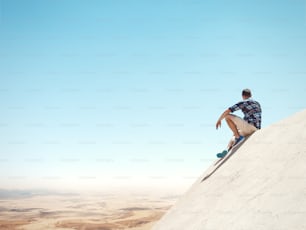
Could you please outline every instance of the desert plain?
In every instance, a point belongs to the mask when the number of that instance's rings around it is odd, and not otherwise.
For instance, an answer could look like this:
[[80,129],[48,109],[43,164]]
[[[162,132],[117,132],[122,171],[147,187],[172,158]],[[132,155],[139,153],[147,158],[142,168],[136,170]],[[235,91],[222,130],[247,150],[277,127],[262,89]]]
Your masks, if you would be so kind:
[[46,230],[50,229],[63,230],[113,230],[117,229],[144,230],[150,229],[165,213],[175,202],[179,196],[171,194],[156,194],[145,192],[128,192],[124,190],[113,192],[83,193],[60,193],[54,192],[12,191],[0,190],[0,230]]

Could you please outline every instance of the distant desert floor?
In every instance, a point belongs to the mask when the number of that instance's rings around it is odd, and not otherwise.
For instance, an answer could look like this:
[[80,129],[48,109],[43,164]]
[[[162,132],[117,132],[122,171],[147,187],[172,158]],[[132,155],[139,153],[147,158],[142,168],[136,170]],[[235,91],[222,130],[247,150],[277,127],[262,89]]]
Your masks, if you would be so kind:
[[66,230],[70,229],[79,230],[113,230],[118,229],[143,230],[150,229],[175,202],[178,196],[156,196],[138,193],[120,194],[109,193],[109,194],[84,195],[70,194],[33,194],[23,197],[10,197],[6,198],[0,197],[0,229],[10,230],[45,230],[49,229]]

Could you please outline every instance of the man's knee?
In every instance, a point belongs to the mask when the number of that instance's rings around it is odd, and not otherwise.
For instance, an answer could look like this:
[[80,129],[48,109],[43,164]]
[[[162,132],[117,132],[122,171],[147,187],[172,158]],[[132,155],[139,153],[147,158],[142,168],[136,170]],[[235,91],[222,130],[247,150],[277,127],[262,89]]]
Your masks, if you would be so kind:
[[231,120],[229,121],[232,121],[233,115],[229,114],[225,116],[225,120],[227,121]]

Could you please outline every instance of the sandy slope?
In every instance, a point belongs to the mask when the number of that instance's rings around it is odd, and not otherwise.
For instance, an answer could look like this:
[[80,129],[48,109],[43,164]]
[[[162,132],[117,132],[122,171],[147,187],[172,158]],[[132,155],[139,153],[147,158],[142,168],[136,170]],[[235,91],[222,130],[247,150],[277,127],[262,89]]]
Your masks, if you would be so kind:
[[209,178],[201,182],[206,173],[201,176],[188,191],[152,229],[156,230],[186,230],[261,230],[280,230],[285,229],[306,230],[306,128],[306,110],[299,113],[255,133],[238,149],[236,153]]

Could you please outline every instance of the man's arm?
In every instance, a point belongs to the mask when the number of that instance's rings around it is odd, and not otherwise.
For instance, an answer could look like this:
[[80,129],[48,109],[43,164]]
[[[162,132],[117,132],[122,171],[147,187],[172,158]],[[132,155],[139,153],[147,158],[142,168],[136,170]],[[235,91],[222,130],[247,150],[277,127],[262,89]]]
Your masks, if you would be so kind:
[[231,111],[232,110],[228,109],[224,111],[219,118],[216,124],[216,128],[217,130],[220,126],[221,128],[221,122],[227,115],[231,113]]

